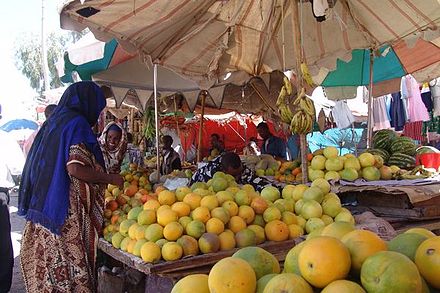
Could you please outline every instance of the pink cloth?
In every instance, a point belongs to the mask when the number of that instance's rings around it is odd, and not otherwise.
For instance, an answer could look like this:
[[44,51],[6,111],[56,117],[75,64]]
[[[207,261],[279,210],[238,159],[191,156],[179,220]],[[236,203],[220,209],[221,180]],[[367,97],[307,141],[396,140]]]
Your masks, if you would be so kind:
[[408,103],[409,120],[410,122],[425,121],[429,121],[430,119],[429,114],[422,100],[420,91],[418,83],[412,75],[408,75],[404,77],[405,79]]

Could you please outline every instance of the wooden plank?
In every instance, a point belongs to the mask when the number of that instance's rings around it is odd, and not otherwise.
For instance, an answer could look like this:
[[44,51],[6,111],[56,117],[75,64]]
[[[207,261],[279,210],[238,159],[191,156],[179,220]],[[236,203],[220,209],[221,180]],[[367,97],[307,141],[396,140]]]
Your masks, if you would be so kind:
[[[108,242],[101,238],[98,243],[98,248],[110,256],[126,265],[135,269],[145,274],[155,274],[163,276],[174,275],[181,275],[188,271],[207,266],[211,266],[223,258],[228,257],[235,253],[239,248],[226,251],[222,251],[215,253],[187,257],[174,261],[163,261],[153,264],[146,263],[140,258],[115,248]],[[289,250],[297,244],[303,241],[305,238],[298,238],[281,242],[266,242],[258,246],[273,254],[277,259],[282,261]]]

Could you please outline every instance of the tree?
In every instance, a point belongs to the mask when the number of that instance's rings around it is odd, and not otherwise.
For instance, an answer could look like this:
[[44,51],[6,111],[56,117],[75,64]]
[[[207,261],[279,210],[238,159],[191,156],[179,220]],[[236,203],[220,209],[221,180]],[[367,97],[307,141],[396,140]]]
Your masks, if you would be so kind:
[[[39,92],[42,92],[49,89],[44,89],[42,62],[41,63],[42,55],[40,37],[39,35],[27,34],[22,34],[16,39],[15,54],[15,65],[29,80],[30,86]],[[52,89],[63,86],[57,71],[56,66],[57,62],[62,58],[67,46],[76,41],[87,32],[84,31],[80,33],[72,32],[61,34],[52,33],[48,35],[46,42],[47,54],[47,61],[49,69],[50,86]]]

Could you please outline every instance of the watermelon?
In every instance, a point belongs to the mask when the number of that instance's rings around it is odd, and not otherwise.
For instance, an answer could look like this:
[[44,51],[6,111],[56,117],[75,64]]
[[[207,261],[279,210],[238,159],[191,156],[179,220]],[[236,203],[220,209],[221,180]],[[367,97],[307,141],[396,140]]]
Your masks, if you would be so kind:
[[382,129],[384,130],[380,130],[375,133],[372,140],[374,149],[381,149],[389,151],[390,149],[391,144],[396,138],[396,134],[393,130],[387,129]]
[[397,166],[402,169],[407,169],[407,170],[411,169],[415,167],[416,161],[415,157],[407,154],[401,153],[393,153],[388,160],[388,165],[390,166],[394,165]]
[[430,146],[422,146],[416,149],[416,154],[418,155],[428,153],[440,153],[440,151],[434,147]]
[[382,149],[368,149],[365,151],[374,155],[379,155],[386,163],[389,158],[390,154],[386,150]]
[[412,139],[407,137],[400,137],[396,139],[391,143],[391,153],[401,153],[406,154],[412,156],[414,156],[416,152],[416,145]]

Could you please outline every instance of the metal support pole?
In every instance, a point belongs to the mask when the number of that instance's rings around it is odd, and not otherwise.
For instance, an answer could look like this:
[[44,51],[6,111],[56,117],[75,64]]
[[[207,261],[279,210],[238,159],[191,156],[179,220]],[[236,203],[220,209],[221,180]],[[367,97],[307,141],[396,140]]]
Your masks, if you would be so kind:
[[159,141],[159,122],[158,107],[158,103],[157,82],[157,65],[155,62],[154,67],[154,92],[155,118],[155,122],[156,142],[156,156],[157,162],[156,166],[157,176],[157,180],[159,183],[160,177],[160,162]]
[[373,116],[373,72],[374,58],[373,51],[374,50],[370,49],[370,60],[369,81],[369,91],[368,106],[368,110],[367,131],[367,148],[370,148],[372,145],[373,127],[374,125]]
[[203,140],[203,130],[204,120],[205,104],[206,94],[204,91],[202,94],[201,109],[201,113],[199,129],[198,138],[197,158],[197,163],[201,161],[202,160],[201,156],[201,152]]

